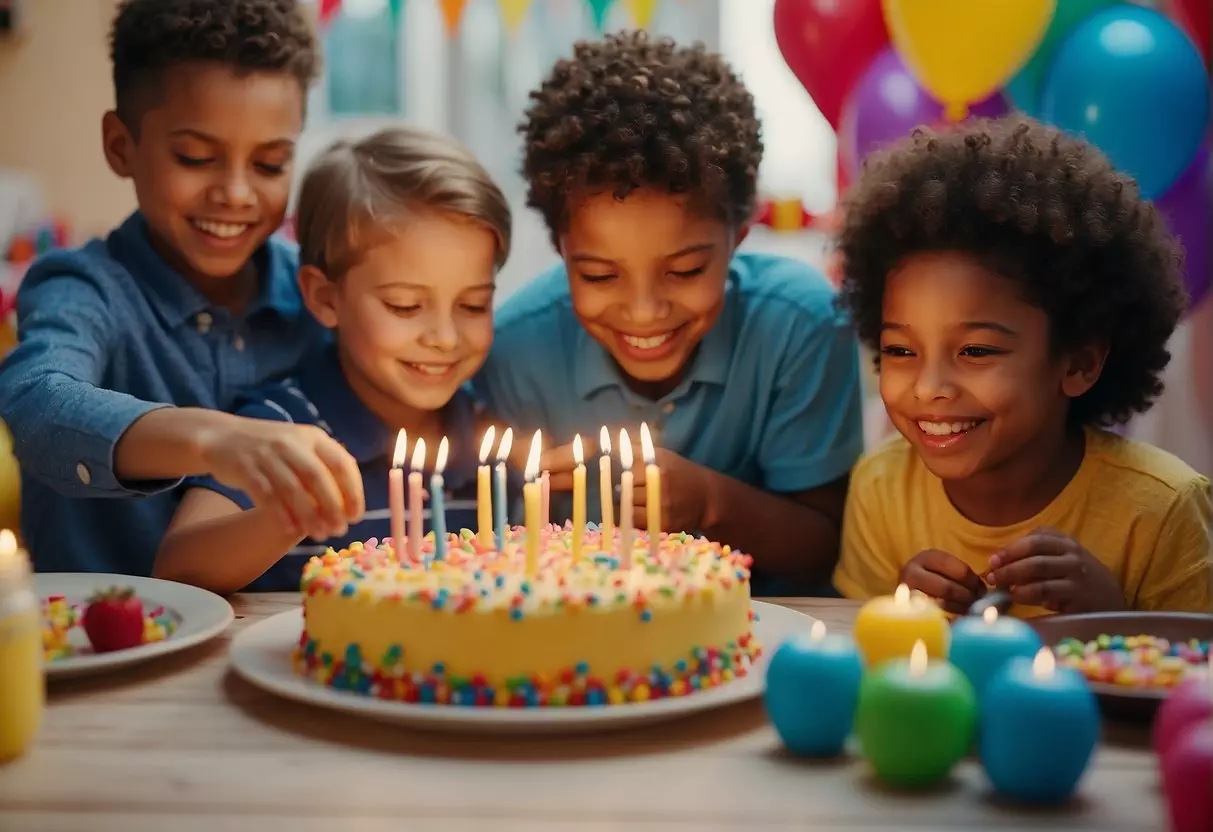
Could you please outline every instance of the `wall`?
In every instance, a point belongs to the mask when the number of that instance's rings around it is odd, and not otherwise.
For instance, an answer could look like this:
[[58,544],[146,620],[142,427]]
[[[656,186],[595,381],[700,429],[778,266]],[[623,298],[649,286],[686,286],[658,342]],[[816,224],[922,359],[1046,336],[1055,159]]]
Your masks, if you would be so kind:
[[22,168],[34,175],[44,190],[51,209],[69,219],[74,235],[87,237],[107,230],[134,208],[133,188],[110,173],[101,152],[100,121],[103,113],[113,105],[106,35],[116,0],[25,0],[22,6],[23,32],[11,40],[0,40],[0,167]]

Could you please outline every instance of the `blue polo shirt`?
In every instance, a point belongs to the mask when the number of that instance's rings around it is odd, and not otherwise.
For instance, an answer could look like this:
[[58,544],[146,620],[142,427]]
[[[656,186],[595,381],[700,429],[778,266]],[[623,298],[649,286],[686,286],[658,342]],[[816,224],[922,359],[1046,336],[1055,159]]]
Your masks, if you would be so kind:
[[329,337],[302,304],[296,282],[297,252],[293,245],[272,238],[253,257],[261,278],[260,292],[243,315],[213,305],[151,247],[145,220],[136,212],[104,239],[96,239],[76,250],[52,252],[35,261],[24,278],[17,297],[19,343],[0,366],[0,417],[11,430],[22,473],[22,531],[38,572],[78,571],[149,575],[158,546],[178,503],[177,482],[120,482],[112,469],[116,442],[135,420],[158,407],[179,406],[227,409],[239,394],[287,373]]
[[[310,557],[322,553],[329,547],[339,550],[351,542],[390,538],[388,483],[396,436],[357,398],[343,374],[334,347],[301,367],[295,376],[257,390],[241,398],[232,410],[240,416],[318,426],[346,447],[358,463],[362,477],[367,514],[340,539],[304,540],[253,582],[245,591],[298,591],[303,567]],[[444,471],[447,530],[476,529],[478,441],[475,435],[478,409],[470,392],[461,389],[443,411],[444,430],[448,440],[448,461]],[[229,497],[244,510],[252,507],[247,495],[208,478],[190,478],[186,486],[208,488]],[[430,502],[426,500],[424,526],[427,533],[431,530]],[[427,448],[427,466],[433,465],[436,448]],[[432,469],[424,470],[424,485],[428,491]]]
[[[571,442],[576,432],[597,442],[600,426],[610,426],[614,445],[621,426],[635,436],[642,421],[648,422],[656,443],[692,461],[771,492],[794,493],[824,485],[848,474],[863,448],[858,347],[844,314],[836,307],[834,290],[821,274],[804,262],[767,254],[740,253],[731,260],[723,310],[717,324],[704,336],[678,388],[657,401],[646,399],[629,390],[614,359],[581,326],[574,315],[564,266],[544,273],[507,299],[496,312],[495,345],[474,386],[490,411],[524,437],[541,427],[549,445]],[[587,480],[588,520],[600,520],[597,466],[591,458]],[[572,510],[567,496],[552,495],[552,520],[562,522]],[[616,451],[614,467],[617,482],[620,468]]]

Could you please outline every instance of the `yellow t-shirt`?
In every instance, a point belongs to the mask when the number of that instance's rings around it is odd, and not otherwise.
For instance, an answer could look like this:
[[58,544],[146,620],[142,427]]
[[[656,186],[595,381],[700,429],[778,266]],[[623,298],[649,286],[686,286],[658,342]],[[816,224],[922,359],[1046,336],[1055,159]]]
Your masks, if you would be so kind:
[[[1087,430],[1085,456],[1073,479],[1049,505],[1033,517],[1007,527],[981,526],[966,519],[951,503],[942,485],[903,438],[897,437],[861,460],[852,472],[844,520],[841,557],[834,574],[835,587],[848,598],[863,599],[894,591],[902,566],[923,550],[933,548],[952,553],[984,577],[990,555],[1040,527],[1052,527],[1073,537],[1117,575],[1130,609],[1213,612],[1213,568],[1210,539],[1211,501],[1209,480],[1166,451],[1100,430]],[[1044,608],[1015,605],[1010,613],[1024,618],[1045,613]]]

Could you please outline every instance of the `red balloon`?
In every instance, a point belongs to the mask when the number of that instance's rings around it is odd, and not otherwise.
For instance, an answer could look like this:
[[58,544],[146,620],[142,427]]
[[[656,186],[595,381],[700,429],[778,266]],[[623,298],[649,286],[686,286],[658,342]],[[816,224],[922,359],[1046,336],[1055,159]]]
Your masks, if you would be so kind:
[[1172,16],[1195,42],[1203,55],[1207,65],[1209,64],[1213,31],[1213,4],[1208,0],[1167,0],[1166,4]]
[[785,60],[830,124],[837,129],[844,100],[861,74],[889,40],[880,0],[774,0],[774,27],[777,43]]

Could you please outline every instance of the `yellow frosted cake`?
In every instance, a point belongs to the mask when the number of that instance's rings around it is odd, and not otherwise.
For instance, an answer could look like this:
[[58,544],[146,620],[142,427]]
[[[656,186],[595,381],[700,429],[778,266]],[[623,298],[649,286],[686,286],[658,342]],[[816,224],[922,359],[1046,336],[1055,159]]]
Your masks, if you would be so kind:
[[389,545],[370,541],[312,558],[302,573],[304,629],[294,656],[296,671],[327,685],[384,699],[468,706],[568,706],[616,704],[689,694],[745,675],[761,649],[751,631],[750,558],[704,539],[680,534],[663,535],[655,562],[643,533],[637,533],[631,568],[622,568],[616,556],[602,553],[601,535],[592,529],[584,536],[584,555],[574,562],[569,529],[548,527],[533,577],[525,575],[522,526],[508,530],[503,552],[483,550],[471,534],[451,535],[444,559],[422,563],[398,560]]

